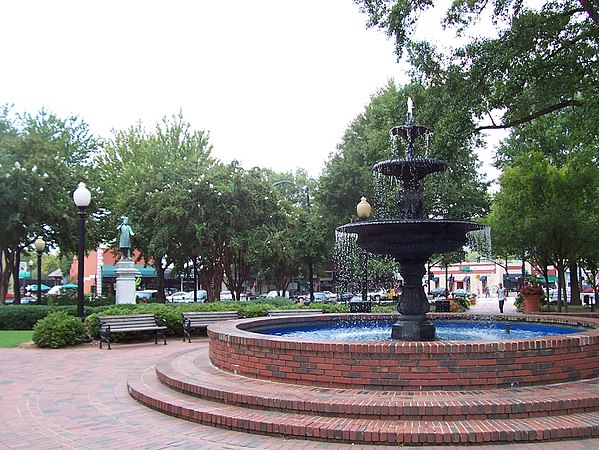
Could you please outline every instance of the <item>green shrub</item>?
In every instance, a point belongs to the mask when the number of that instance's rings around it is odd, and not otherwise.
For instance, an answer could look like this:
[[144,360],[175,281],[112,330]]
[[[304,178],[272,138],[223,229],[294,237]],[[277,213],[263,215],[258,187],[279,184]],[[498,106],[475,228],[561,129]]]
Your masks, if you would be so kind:
[[81,343],[84,335],[84,326],[80,319],[69,315],[63,311],[57,311],[49,314],[44,318],[38,321],[34,327],[33,334],[33,341],[37,346],[41,347],[58,348],[70,345],[75,345]]
[[397,303],[392,303],[394,304],[385,304],[379,305],[373,304],[372,307],[372,312],[375,313],[397,313]]
[[325,302],[326,303],[311,303],[308,308],[318,309],[322,309],[324,313],[330,314],[341,313],[349,313],[349,307],[345,305],[341,304]]
[[[35,324],[52,312],[59,311],[63,311],[72,316],[76,316],[76,306],[54,306],[44,305],[26,304],[24,305],[10,305],[0,306],[0,330],[32,330]],[[86,315],[91,313],[92,309],[86,306],[84,310]]]

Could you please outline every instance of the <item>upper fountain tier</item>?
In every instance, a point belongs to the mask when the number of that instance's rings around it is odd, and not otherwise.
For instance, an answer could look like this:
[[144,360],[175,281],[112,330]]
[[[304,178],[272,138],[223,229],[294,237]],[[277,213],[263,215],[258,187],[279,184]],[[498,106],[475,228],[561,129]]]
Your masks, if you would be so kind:
[[400,179],[405,183],[409,183],[410,180],[421,180],[429,174],[438,173],[447,170],[448,166],[445,162],[437,159],[415,158],[409,159],[397,159],[382,161],[373,166],[373,172]]

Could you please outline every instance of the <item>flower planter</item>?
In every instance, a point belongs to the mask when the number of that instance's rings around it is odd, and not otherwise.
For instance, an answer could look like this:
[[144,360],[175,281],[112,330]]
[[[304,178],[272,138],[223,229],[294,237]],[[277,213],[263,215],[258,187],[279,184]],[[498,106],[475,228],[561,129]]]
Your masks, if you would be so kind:
[[524,312],[527,313],[534,313],[539,312],[540,309],[541,295],[525,295],[524,298]]

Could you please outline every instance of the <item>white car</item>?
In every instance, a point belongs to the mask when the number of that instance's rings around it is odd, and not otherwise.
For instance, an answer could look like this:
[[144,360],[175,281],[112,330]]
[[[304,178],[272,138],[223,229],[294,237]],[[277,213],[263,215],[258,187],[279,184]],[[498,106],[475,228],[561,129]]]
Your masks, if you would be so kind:
[[369,290],[368,293],[368,298],[371,300],[379,301],[387,298],[387,291],[381,288],[377,288],[379,289]]
[[181,291],[173,293],[173,294],[166,297],[167,302],[179,302],[184,300],[187,294],[187,292]]
[[220,300],[223,301],[233,300],[232,292],[230,291],[221,291],[220,294]]
[[[205,290],[197,290],[197,302],[206,302],[207,298],[207,291]],[[191,292],[187,292],[185,297],[182,301],[181,299],[180,302],[194,302],[194,291],[189,291]]]

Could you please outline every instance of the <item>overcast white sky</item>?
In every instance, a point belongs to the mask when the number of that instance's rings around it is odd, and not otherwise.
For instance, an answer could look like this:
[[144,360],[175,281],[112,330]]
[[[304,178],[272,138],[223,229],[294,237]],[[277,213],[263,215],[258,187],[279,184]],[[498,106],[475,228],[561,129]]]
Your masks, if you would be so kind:
[[330,152],[334,151],[349,123],[361,112],[371,96],[391,78],[400,83],[406,82],[405,65],[397,64],[392,44],[380,30],[365,28],[366,18],[351,0],[252,0],[202,1],[198,0],[142,1],[20,0],[0,2],[0,39],[2,43],[2,69],[0,73],[0,104],[13,103],[16,111],[37,112],[43,107],[61,116],[76,114],[89,123],[94,134],[111,138],[111,129],[125,129],[141,120],[149,130],[166,115],[170,116],[182,110],[184,118],[195,128],[209,131],[215,156],[226,162],[237,159],[247,168],[257,166],[283,171],[304,167],[312,176],[318,176]]

